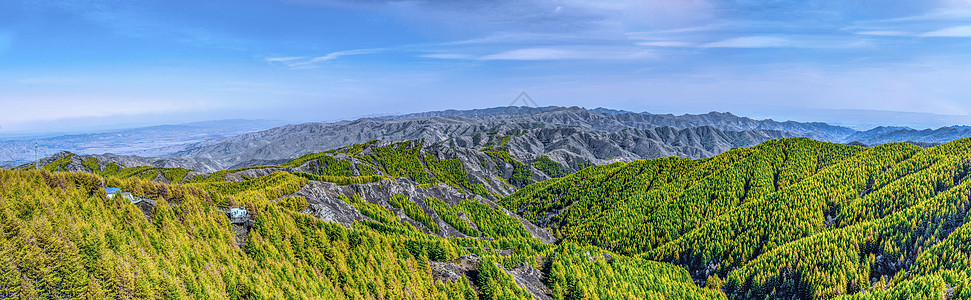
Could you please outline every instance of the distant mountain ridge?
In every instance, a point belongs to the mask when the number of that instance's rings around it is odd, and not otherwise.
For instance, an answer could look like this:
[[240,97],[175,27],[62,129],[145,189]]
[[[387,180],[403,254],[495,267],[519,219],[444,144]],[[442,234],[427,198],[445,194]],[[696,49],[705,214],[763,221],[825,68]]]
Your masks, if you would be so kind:
[[[433,143],[449,140],[449,144],[464,147],[485,147],[476,136],[497,132],[522,131],[520,135],[509,137],[510,155],[525,159],[556,152],[565,160],[569,157],[573,160],[599,163],[609,159],[630,160],[668,156],[678,156],[698,158],[711,156],[735,147],[752,146],[768,139],[801,136],[824,138],[844,132],[850,129],[822,124],[789,122],[757,121],[724,113],[682,116],[624,113],[615,115],[598,113],[578,107],[548,107],[542,108],[514,107],[458,111],[453,110],[383,118],[370,118],[332,123],[309,123],[290,125],[218,140],[203,142],[172,155],[176,157],[189,157],[213,160],[223,168],[235,168],[249,166],[246,162],[287,159],[311,152],[317,152],[376,139],[394,141],[418,139]],[[543,135],[554,134],[555,129],[571,129],[560,133],[566,142],[549,139]]]
[[127,165],[179,166],[205,172],[258,165],[275,164],[306,154],[374,140],[394,141],[419,140],[435,143],[447,141],[449,145],[465,147],[483,147],[481,135],[518,130],[524,133],[509,137],[510,155],[527,161],[543,155],[555,156],[559,163],[602,163],[672,156],[699,158],[713,156],[734,147],[747,147],[775,138],[806,137],[822,141],[868,145],[907,141],[927,147],[971,135],[971,126],[953,126],[930,130],[915,130],[905,127],[879,127],[864,131],[817,122],[776,121],[771,119],[757,120],[724,112],[684,115],[641,113],[599,107],[594,109],[550,106],[546,107],[500,107],[466,110],[445,110],[324,123],[316,122],[278,126],[281,122],[230,120],[152,127],[30,140],[0,141],[0,165],[15,166],[33,159],[32,143],[40,144],[40,158],[62,150],[85,154],[113,153],[118,162]]
[[[466,110],[444,110],[392,116],[363,118],[351,121],[294,124],[222,139],[201,142],[174,153],[171,157],[198,158],[213,162],[221,169],[244,167],[293,158],[306,153],[317,152],[376,139],[389,141],[422,140],[433,143],[449,140],[456,145],[466,147],[482,147],[471,142],[476,135],[522,129],[526,135],[513,137],[510,146],[510,154],[518,158],[529,159],[548,154],[561,158],[558,162],[579,161],[598,163],[609,161],[625,161],[670,156],[701,158],[718,154],[734,147],[747,147],[775,138],[808,137],[816,140],[843,143],[857,141],[869,145],[891,141],[900,142],[911,140],[930,144],[942,142],[951,137],[959,137],[963,133],[942,134],[920,138],[922,133],[903,135],[877,137],[903,128],[882,128],[867,132],[859,132],[849,128],[816,122],[807,123],[790,121],[758,120],[721,112],[681,115],[640,113],[602,108],[550,107],[500,107]],[[548,129],[568,129],[572,130],[570,143],[540,139]],[[599,147],[594,150],[585,150],[584,147]],[[463,140],[468,140],[462,145],[455,144]],[[665,126],[672,130],[659,130]]]
[[[676,127],[681,129],[704,126],[710,126],[722,130],[740,131],[761,129],[791,131],[804,136],[827,141],[836,141],[857,131],[845,127],[816,122],[806,123],[791,121],[780,122],[771,119],[757,120],[724,112],[712,112],[705,114],[687,114],[681,115],[640,113],[602,108],[588,109],[577,107],[500,107],[484,109],[436,111],[385,117],[398,120],[417,118],[450,117],[463,117],[481,119],[527,119],[560,125],[574,125],[601,131],[616,131],[628,128],[643,129],[666,126]],[[587,120],[586,125],[563,117],[568,113]]]
[[971,137],[971,127],[967,126],[951,126],[934,129],[930,129],[918,130],[906,127],[879,127],[866,131],[854,133],[845,139],[847,141],[858,141],[870,145],[876,145],[894,142],[906,141],[920,143],[924,143],[939,144],[967,137]]

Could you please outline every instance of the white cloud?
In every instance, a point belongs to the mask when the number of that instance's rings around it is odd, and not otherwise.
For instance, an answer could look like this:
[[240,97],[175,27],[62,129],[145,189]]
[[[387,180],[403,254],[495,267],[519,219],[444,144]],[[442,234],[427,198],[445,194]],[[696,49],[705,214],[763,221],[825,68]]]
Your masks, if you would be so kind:
[[910,36],[914,34],[902,31],[888,30],[869,30],[867,31],[862,31],[856,32],[854,33],[860,35],[883,36]]
[[942,29],[921,34],[921,36],[928,37],[971,37],[971,26],[955,26]]
[[482,60],[555,60],[576,58],[580,56],[578,53],[571,51],[559,49],[545,48],[528,48],[524,49],[517,49],[484,56],[479,58]]
[[642,46],[659,47],[692,47],[696,45],[690,43],[677,41],[652,41],[650,42],[640,42],[635,44]]
[[322,56],[310,57],[293,56],[287,57],[274,57],[266,58],[265,60],[270,63],[281,63],[293,68],[309,68],[318,63],[334,60],[344,56],[370,54],[387,50],[380,48],[376,48],[374,49],[363,49],[340,51],[333,52]]
[[266,58],[266,61],[269,62],[273,63],[278,62],[287,62],[291,61],[304,59],[305,57],[292,56],[290,57],[272,57]]
[[477,59],[481,60],[606,60],[654,58],[654,55],[650,52],[633,48],[621,48],[616,48],[571,49],[563,48],[530,48],[516,49],[482,56]]
[[703,48],[771,48],[794,47],[794,43],[787,38],[770,36],[746,36],[744,37],[737,37],[715,42],[713,42],[702,45]]
[[420,55],[420,57],[428,58],[441,59],[474,59],[475,57],[468,55],[464,54],[450,53],[437,53],[435,54],[430,54]]
[[383,49],[360,49],[358,50],[338,51],[327,54],[323,56],[313,57],[315,58],[310,59],[309,63],[313,63],[327,61],[336,59],[343,56],[353,55],[368,54],[375,53],[380,51]]
[[859,48],[871,47],[873,45],[869,41],[860,39],[843,37],[823,36],[815,36],[797,35],[795,36],[748,36],[738,37],[712,42],[698,46],[702,48],[791,48],[814,49],[836,49]]

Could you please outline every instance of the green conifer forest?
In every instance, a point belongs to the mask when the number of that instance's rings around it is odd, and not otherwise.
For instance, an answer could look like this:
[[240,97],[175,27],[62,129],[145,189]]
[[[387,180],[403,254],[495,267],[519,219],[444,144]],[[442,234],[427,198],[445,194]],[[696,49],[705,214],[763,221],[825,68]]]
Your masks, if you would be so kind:
[[[903,143],[861,147],[796,138],[771,140],[754,147],[738,148],[707,159],[665,158],[592,166],[568,175],[548,158],[521,163],[502,151],[485,155],[513,166],[511,184],[520,185],[530,166],[554,178],[522,187],[510,196],[498,198],[476,188],[462,163],[419,151],[418,141],[383,146],[361,145],[306,155],[279,166],[264,166],[265,175],[228,180],[239,169],[202,174],[179,168],[125,167],[85,159],[86,172],[66,172],[70,158],[54,161],[40,169],[0,170],[0,299],[535,299],[935,299],[971,299],[971,228],[968,208],[971,203],[971,140],[963,139],[926,149]],[[444,183],[468,195],[460,201],[396,194],[388,199],[371,199],[355,194],[340,200],[363,217],[349,226],[323,220],[307,214],[308,201],[295,193],[316,180],[346,185],[370,183],[404,177],[420,185]],[[103,187],[114,187],[154,202],[153,206],[107,195]],[[245,208],[247,220],[231,221],[224,209]],[[555,241],[543,242],[526,222],[550,231]],[[307,173],[288,169],[302,166],[315,170]]]

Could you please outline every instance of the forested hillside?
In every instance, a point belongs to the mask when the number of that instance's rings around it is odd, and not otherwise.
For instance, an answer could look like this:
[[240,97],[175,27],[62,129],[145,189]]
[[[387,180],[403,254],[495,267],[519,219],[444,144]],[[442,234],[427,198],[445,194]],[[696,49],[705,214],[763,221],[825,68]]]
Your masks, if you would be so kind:
[[[391,204],[356,197],[342,199],[367,218],[347,226],[323,221],[302,213],[308,204],[303,198],[281,196],[309,183],[305,178],[280,172],[247,181],[172,185],[131,177],[125,179],[79,172],[17,171],[0,169],[0,299],[110,298],[121,299],[308,299],[530,299],[534,297],[563,299],[612,298],[673,298],[700,299],[725,298],[719,291],[695,286],[685,270],[674,265],[612,254],[601,249],[568,243],[549,245],[531,237],[517,219],[474,199],[451,204],[434,198],[418,199],[397,196]],[[421,232],[412,223],[413,218],[424,223],[440,219],[439,225],[453,224],[475,237],[445,238]],[[156,200],[147,212],[121,197],[107,198],[103,184]],[[244,243],[237,243],[239,226],[216,208],[238,205],[249,212]],[[428,201],[433,209],[422,209],[414,204]]]
[[[503,183],[514,187],[520,169],[543,173],[547,179],[521,188],[509,196],[477,191],[473,165],[447,157],[448,147],[427,148],[417,142],[391,143],[374,142],[310,154],[280,165],[210,173],[173,168],[126,167],[69,154],[47,160],[42,169],[0,170],[0,299],[36,298],[375,299],[834,299],[971,299],[971,229],[968,212],[971,190],[971,140],[963,139],[927,149],[903,143],[868,148],[815,141],[803,138],[771,140],[751,148],[738,148],[706,159],[666,158],[593,166],[568,174],[548,158],[522,162],[502,151],[502,137],[493,145],[475,152],[489,163],[477,167],[494,171]],[[115,187],[151,202],[108,196],[103,187]],[[244,211],[244,220],[232,218],[231,210]]]
[[553,177],[561,177],[568,172],[591,165],[589,161],[581,161],[570,164],[562,164],[546,156],[531,158],[512,158],[506,144],[516,132],[483,134],[478,149],[449,146],[421,141],[388,142],[375,140],[322,152],[306,154],[278,165],[262,165],[204,173],[184,168],[145,166],[127,166],[106,156],[94,155],[77,155],[66,151],[43,159],[36,164],[26,164],[17,168],[22,170],[37,168],[49,171],[76,171],[89,172],[105,176],[123,178],[133,177],[165,183],[189,183],[238,181],[265,176],[277,171],[283,171],[312,180],[343,185],[373,183],[386,180],[402,182],[420,188],[429,188],[441,185],[450,189],[457,194],[481,195],[494,200],[513,192],[518,188]]
[[552,179],[524,188],[500,202],[503,206],[550,230],[564,242],[598,246],[611,251],[655,261],[669,262],[686,268],[699,285],[718,287],[731,298],[781,298],[822,299],[848,295],[858,298],[935,298],[971,295],[966,289],[971,241],[967,240],[969,195],[971,187],[966,179],[971,169],[971,140],[962,139],[925,150],[909,144],[890,144],[869,148],[826,143],[803,139],[772,140],[753,148],[737,149],[711,158],[699,160],[668,158],[592,167],[559,179]]

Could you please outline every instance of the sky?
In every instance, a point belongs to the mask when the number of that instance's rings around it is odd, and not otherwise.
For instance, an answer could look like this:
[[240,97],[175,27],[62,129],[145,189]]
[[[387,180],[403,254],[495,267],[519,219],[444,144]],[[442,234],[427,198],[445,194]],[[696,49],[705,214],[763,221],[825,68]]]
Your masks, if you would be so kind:
[[3,0],[0,9],[0,133],[67,131],[235,118],[287,120],[291,122],[326,121],[395,113],[505,106],[524,90],[540,105],[598,107],[674,114],[725,111],[752,117],[813,121],[847,115],[826,113],[838,110],[870,110],[958,115],[971,112],[971,0],[877,1],[685,0],[403,1],[359,0],[205,1],[159,0]]

